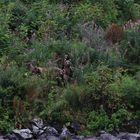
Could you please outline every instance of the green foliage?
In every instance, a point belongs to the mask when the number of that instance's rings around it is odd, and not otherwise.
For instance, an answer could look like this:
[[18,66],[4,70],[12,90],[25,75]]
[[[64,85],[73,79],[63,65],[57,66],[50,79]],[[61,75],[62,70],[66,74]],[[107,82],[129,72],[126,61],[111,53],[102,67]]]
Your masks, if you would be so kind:
[[124,64],[126,68],[128,68],[131,73],[137,73],[135,72],[139,71],[140,67],[139,69],[140,60],[139,62],[140,58],[139,60],[140,49],[139,44],[140,46],[140,41],[139,34],[140,36],[139,29],[140,31],[139,27],[136,27],[136,29],[132,28],[132,29],[127,30],[125,37],[126,38],[122,41],[120,49],[121,49],[121,53],[123,58],[124,58],[125,63]]
[[111,119],[111,123],[113,124],[114,128],[113,129],[119,130],[120,127],[121,129],[122,124],[125,122],[127,122],[131,120],[132,118],[132,113],[127,111],[126,109],[119,109],[118,111],[112,114]]
[[116,22],[117,16],[118,14],[117,7],[114,2],[114,0],[105,0],[107,1],[102,0],[98,1],[99,0],[91,0],[91,4],[92,2],[94,4],[95,2],[98,6],[99,4],[102,9],[102,21],[99,21],[99,25],[100,24],[104,27],[105,27],[111,23],[114,22]]
[[123,1],[119,0],[115,0],[116,3],[119,9],[119,14],[123,19],[127,20],[131,19],[135,19],[139,18],[139,14],[138,16],[139,10],[139,5],[137,2],[136,4],[134,0],[125,0]]
[[140,4],[135,3],[132,7],[132,14],[134,19],[139,19],[140,17]]
[[[140,4],[138,0],[70,0],[52,0],[54,1],[46,0],[1,0],[0,3],[0,115],[0,132],[10,131],[18,121],[27,126],[29,120],[35,116],[40,116],[46,121],[50,122],[57,121],[63,124],[77,119],[82,125],[82,132],[87,135],[100,130],[112,131],[122,129],[124,123],[132,119],[139,119],[140,93],[140,54],[140,34],[137,21],[137,26],[132,27],[124,30],[124,37],[122,41],[115,44],[108,43],[105,38],[107,31],[107,27],[114,23],[124,23],[130,19],[135,20],[140,18]],[[68,54],[70,58],[72,74],[71,80],[65,84],[63,80],[57,81],[57,78],[63,79],[60,75],[59,71],[63,68],[64,58],[65,54]],[[41,72],[37,74],[27,67],[30,62],[34,68],[38,68]]]
[[14,121],[10,114],[11,113],[7,108],[7,110],[2,108],[0,105],[0,114],[1,112],[0,119],[0,130],[3,134],[3,131],[5,133],[6,132],[10,132],[14,127]]
[[[0,73],[0,95],[2,100],[3,98],[3,102],[5,106],[6,106],[10,105],[13,98],[15,94],[18,96],[20,96],[22,98],[24,97],[26,84],[25,85],[25,80],[23,80],[24,78],[24,72],[21,70],[17,70],[17,69],[13,67],[13,68],[8,69],[6,70],[2,70],[1,68]],[[21,82],[22,80],[22,84]]]
[[91,130],[89,131],[96,132],[98,130],[105,130],[108,124],[109,120],[109,119],[105,111],[101,110],[103,111],[97,112],[93,111],[89,113],[87,121],[87,128]]
[[14,5],[10,4],[8,6],[1,4],[0,5],[0,56],[5,52],[8,46],[9,44],[10,46],[11,41],[10,43],[11,39],[11,35],[8,29],[9,25],[8,25],[11,15],[11,10],[13,6]]
[[[96,21],[101,20],[102,14],[102,7],[99,5],[92,5],[88,3],[83,4],[77,5],[77,7],[73,10],[75,10],[74,15],[75,13],[74,17],[74,21],[78,23],[86,23],[87,21],[91,21],[95,20]],[[82,14],[83,16],[80,15]]]
[[110,131],[110,132],[114,130],[118,130],[119,131],[123,123],[128,121],[132,119],[132,113],[131,113],[124,109],[120,109],[116,112],[114,112],[111,116],[110,118],[105,111],[101,109],[101,110],[97,112],[93,111],[89,113],[87,121],[87,126],[88,130],[94,132],[92,133],[96,133],[98,131],[103,130]]

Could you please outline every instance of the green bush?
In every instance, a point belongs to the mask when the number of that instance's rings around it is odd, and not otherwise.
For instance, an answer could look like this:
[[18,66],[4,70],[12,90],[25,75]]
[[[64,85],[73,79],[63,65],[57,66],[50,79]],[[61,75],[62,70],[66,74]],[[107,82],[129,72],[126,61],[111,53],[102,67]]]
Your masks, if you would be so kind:
[[119,10],[119,14],[123,19],[128,20],[133,18],[132,14],[133,10],[132,12],[132,7],[134,4],[134,0],[125,0],[123,1],[119,0],[115,0],[115,1],[118,6],[120,11]]
[[0,106],[0,114],[1,112],[0,119],[0,132],[3,133],[9,132],[13,130],[14,128],[14,120],[12,116],[13,114],[11,116],[11,111],[7,109]]
[[114,125],[111,125],[115,127],[111,130],[120,130],[118,129],[122,128],[123,124],[131,120],[132,120],[132,113],[127,111],[126,109],[119,109],[118,111],[112,114],[110,123]]
[[97,112],[93,111],[88,114],[87,122],[86,125],[87,123],[87,128],[90,132],[95,133],[99,131],[104,130],[110,132],[115,131],[113,130],[121,131],[122,127],[123,129],[123,124],[129,121],[133,118],[132,115],[133,114],[129,112],[125,109],[120,109],[112,114],[111,117],[103,110],[101,108],[101,110]]
[[125,35],[125,39],[122,41],[121,45],[120,50],[122,57],[123,58],[125,63],[123,65],[127,68],[128,68],[131,73],[134,74],[138,71],[139,71],[140,68],[139,67],[140,62],[139,59],[140,61],[139,57],[140,49],[139,45],[140,45],[139,33],[139,29],[138,26],[135,30],[135,28],[133,28],[129,30],[128,29]]
[[98,23],[103,27],[107,27],[110,23],[115,22],[116,22],[116,21],[118,14],[117,6],[115,4],[114,0],[105,0],[107,1],[102,0],[98,1],[99,0],[87,0],[89,3],[94,4],[99,6],[102,10],[101,17],[103,17],[98,19],[100,20],[97,20],[97,24]]
[[135,3],[132,8],[132,14],[134,19],[139,19],[140,17],[140,4]]
[[100,130],[106,130],[107,126],[109,122],[109,119],[105,111],[102,110],[98,112],[93,111],[88,114],[87,123],[87,127],[90,131],[94,133]]
[[[140,4],[138,0],[70,0],[52,0],[54,1],[46,0],[5,0],[1,0],[0,3],[0,115],[0,131],[10,131],[18,121],[27,127],[29,120],[36,116],[42,117],[45,121],[50,122],[56,121],[63,124],[77,120],[81,123],[81,130],[85,135],[93,133],[100,130],[110,131],[117,130],[123,130],[123,124],[131,120],[140,118],[139,111],[140,101],[140,65],[140,34],[138,25],[130,28],[125,28],[124,33],[124,37],[122,41],[115,44],[110,44],[106,41],[105,36],[107,27],[114,23],[124,23],[132,18],[131,24],[135,20],[139,19],[140,14]],[[55,69],[63,67],[64,58],[65,54],[69,54],[70,58],[72,73],[71,81],[66,84],[59,85],[56,77],[59,77],[59,72]],[[30,61],[35,67],[43,70],[41,74],[36,74],[27,68]],[[19,117],[17,114],[21,109],[23,111]]]

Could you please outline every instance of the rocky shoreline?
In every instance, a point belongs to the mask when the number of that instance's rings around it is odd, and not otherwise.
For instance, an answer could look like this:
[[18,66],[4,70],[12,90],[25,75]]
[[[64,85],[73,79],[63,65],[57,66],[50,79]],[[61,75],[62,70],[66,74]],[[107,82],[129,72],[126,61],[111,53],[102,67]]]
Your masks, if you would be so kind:
[[40,119],[33,119],[31,123],[31,127],[26,129],[16,129],[11,132],[12,133],[7,134],[4,136],[0,136],[0,140],[140,140],[140,134],[136,133],[131,133],[123,132],[117,133],[113,135],[105,132],[106,131],[101,131],[99,135],[97,136],[89,137],[79,136],[75,134],[77,133],[72,133],[69,129],[69,128],[65,126],[63,127],[61,132],[59,133],[55,128],[50,126],[46,126],[44,125],[42,120]]

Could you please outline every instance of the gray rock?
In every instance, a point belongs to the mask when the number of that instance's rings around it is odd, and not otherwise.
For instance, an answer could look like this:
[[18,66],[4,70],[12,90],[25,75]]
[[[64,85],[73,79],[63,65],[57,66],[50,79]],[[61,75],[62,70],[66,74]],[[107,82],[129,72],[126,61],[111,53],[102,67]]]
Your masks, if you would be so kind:
[[129,140],[140,140],[140,134],[136,134],[130,133],[132,134],[128,134],[129,138]]
[[122,140],[122,139],[127,140],[140,140],[140,134],[130,133],[120,133],[116,136],[119,138]]
[[128,137],[128,133],[122,133],[124,132],[120,133],[117,135],[117,138],[122,139],[127,139]]
[[59,137],[52,136],[42,135],[38,137],[37,140],[59,140]]
[[20,130],[16,129],[12,131],[14,132],[12,133],[16,134],[16,136],[22,137],[24,139],[29,139],[33,138],[32,132],[28,129],[22,129]]
[[42,134],[42,132],[43,134],[45,130],[44,127],[43,120],[39,118],[34,118],[31,122],[32,130],[33,134],[37,136]]
[[83,136],[72,136],[72,140],[85,140],[85,137]]
[[12,134],[8,134],[2,138],[4,138],[4,140],[25,140],[25,139],[21,137],[21,136],[17,134],[11,133]]
[[92,137],[88,138],[83,139],[85,140],[98,140],[98,138],[96,137]]
[[47,135],[48,134],[44,133],[40,135],[35,139],[38,140],[47,140]]
[[31,122],[33,123],[31,124],[41,129],[42,127],[43,129],[44,123],[43,125],[43,120],[39,118],[34,118]]
[[4,140],[3,136],[0,136],[0,140]]
[[59,137],[51,136],[47,136],[47,140],[59,140]]
[[[59,135],[56,129],[52,127],[45,127],[43,128],[44,129],[39,131],[39,133],[37,135],[35,135],[36,136],[37,140],[48,140],[48,137],[50,139],[50,137],[54,139],[55,138],[56,139]],[[43,131],[43,132],[42,132]]]
[[47,133],[48,136],[58,136],[59,134],[57,130],[54,128],[49,126],[44,128],[46,133]]
[[107,134],[101,134],[99,138],[97,139],[102,140],[120,140],[120,139],[110,134],[106,133]]
[[67,128],[65,126],[62,130],[62,133],[60,135],[60,140],[71,140],[72,138],[71,139],[71,134]]
[[32,125],[32,130],[33,134],[38,135],[42,134],[44,131],[45,130],[41,129],[34,125]]

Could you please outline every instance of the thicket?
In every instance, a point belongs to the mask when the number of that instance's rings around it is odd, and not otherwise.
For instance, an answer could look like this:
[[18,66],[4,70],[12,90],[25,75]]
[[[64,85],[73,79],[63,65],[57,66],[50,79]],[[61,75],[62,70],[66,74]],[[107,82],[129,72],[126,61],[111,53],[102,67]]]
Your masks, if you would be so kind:
[[[37,116],[42,118],[48,123],[56,122],[61,125],[69,122],[78,121],[81,125],[79,132],[85,135],[89,135],[98,132],[99,130],[114,131],[139,131],[139,127],[134,125],[130,129],[124,126],[133,120],[137,122],[140,118],[140,56],[140,4],[138,0],[49,0],[1,0],[0,3],[0,132],[6,132],[11,130],[16,127],[27,127],[31,119]],[[63,81],[57,71],[57,69],[61,69],[64,57],[67,53],[69,55],[71,64],[72,74],[70,81]],[[35,73],[30,69],[28,69],[28,64],[32,64],[33,66],[42,70],[40,73]]]

